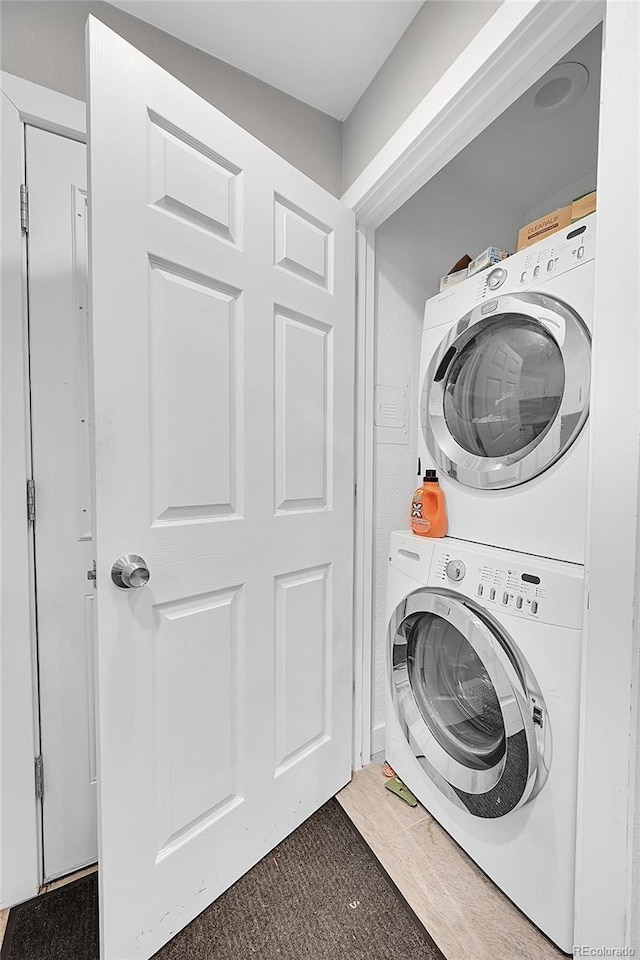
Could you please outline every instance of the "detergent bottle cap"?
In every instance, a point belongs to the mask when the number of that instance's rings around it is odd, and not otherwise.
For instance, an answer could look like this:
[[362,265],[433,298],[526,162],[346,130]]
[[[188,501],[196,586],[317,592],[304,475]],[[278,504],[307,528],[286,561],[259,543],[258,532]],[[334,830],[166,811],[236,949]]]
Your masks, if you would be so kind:
[[426,470],[423,479],[424,482],[438,482],[437,474],[435,470]]

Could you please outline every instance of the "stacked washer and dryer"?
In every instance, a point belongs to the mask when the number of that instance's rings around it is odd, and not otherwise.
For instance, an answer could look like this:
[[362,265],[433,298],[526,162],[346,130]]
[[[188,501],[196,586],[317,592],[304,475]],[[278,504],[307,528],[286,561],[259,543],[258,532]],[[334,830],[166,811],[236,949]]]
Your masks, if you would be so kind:
[[386,759],[436,819],[529,918],[567,953],[573,948],[578,745],[584,582],[590,370],[596,216],[592,215],[427,302],[422,336],[419,454],[424,466],[437,469],[449,512],[449,536],[434,541],[403,531],[391,535],[388,577]]

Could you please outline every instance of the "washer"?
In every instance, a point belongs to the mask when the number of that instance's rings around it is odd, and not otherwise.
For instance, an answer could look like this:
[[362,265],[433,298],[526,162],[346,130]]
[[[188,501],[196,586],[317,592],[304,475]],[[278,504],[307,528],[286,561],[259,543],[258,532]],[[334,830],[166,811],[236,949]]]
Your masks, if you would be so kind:
[[429,812],[519,908],[564,951],[572,952],[573,936],[580,675],[581,671],[584,567],[447,539],[429,540],[404,531],[391,534],[388,573],[387,612],[386,759]]
[[589,401],[596,217],[595,213],[426,302],[421,357],[420,431],[418,451],[423,468],[436,467],[447,501],[450,535],[471,541],[583,564],[585,549]]

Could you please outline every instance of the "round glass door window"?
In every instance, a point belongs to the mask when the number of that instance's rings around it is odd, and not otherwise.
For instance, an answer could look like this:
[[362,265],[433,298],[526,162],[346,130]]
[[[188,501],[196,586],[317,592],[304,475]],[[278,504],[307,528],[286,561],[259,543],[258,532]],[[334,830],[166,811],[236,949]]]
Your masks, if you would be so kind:
[[416,619],[407,636],[407,663],[409,680],[417,706],[424,721],[439,744],[453,759],[470,768],[478,770],[493,768],[501,761],[506,751],[506,734],[502,713],[496,691],[485,666],[467,639],[448,621],[433,613],[425,613]]
[[421,402],[421,420],[426,444],[437,466],[460,483],[480,489],[497,489],[518,485],[547,470],[574,442],[588,416],[590,373],[590,333],[579,316],[565,304],[544,294],[506,295],[493,303],[490,317],[484,314],[485,306],[476,308],[456,323],[433,356],[425,376]]
[[455,357],[448,372],[444,394],[444,415],[450,435],[465,450],[478,457],[501,458],[516,454],[525,448],[531,449],[541,441],[555,420],[561,405],[565,384],[565,369],[561,351],[551,334],[540,324],[524,316],[511,315],[480,328]]
[[[420,767],[437,787],[453,804],[483,818],[501,817],[530,799],[544,785],[549,765],[551,740],[542,695],[528,664],[510,636],[477,604],[452,592],[423,587],[411,592],[394,610],[389,623],[389,661],[392,699],[400,730]],[[531,709],[534,702],[540,716],[536,722]]]

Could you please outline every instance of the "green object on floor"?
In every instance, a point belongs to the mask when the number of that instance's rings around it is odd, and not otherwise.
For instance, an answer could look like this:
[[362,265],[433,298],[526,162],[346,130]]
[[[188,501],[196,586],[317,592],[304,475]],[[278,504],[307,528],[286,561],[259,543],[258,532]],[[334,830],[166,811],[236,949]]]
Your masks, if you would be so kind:
[[385,788],[396,795],[405,802],[412,807],[417,806],[417,800],[400,779],[396,776],[385,783]]

